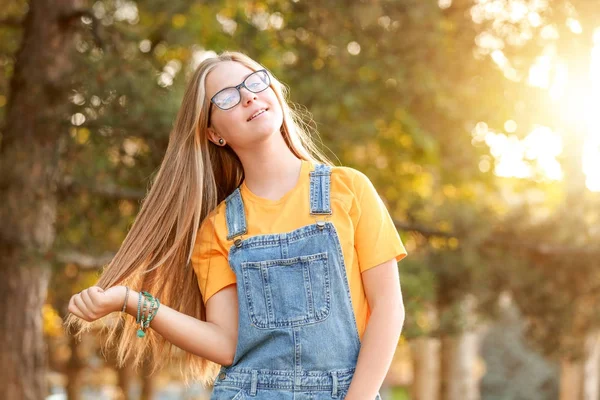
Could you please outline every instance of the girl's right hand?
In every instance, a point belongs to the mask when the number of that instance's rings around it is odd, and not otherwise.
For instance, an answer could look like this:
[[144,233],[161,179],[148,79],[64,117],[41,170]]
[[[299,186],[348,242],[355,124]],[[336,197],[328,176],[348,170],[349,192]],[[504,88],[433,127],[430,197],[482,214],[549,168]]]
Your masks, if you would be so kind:
[[91,322],[103,317],[112,312],[116,311],[120,311],[125,297],[125,292],[126,288],[123,286],[115,286],[105,290],[97,286],[92,286],[72,296],[69,302],[68,311],[72,313],[76,316],[86,321]]

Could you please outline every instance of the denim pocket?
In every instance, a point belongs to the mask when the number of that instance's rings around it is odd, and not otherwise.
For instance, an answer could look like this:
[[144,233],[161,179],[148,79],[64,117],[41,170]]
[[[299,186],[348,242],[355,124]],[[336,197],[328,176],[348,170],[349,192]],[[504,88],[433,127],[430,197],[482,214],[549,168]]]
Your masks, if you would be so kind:
[[330,309],[331,296],[328,256],[327,252],[285,258],[241,263],[244,290],[250,319],[256,327],[263,329],[306,325],[322,321],[329,315]]

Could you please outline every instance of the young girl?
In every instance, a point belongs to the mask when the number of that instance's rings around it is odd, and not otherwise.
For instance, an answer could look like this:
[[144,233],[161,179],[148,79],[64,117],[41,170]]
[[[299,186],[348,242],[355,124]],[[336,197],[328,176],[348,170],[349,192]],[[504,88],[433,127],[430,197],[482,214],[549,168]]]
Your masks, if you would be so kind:
[[131,361],[137,366],[146,355],[155,369],[165,364],[173,353],[171,344],[186,351],[184,377],[198,379],[206,386],[214,384],[211,400],[250,399],[344,399],[352,400],[381,399],[378,391],[389,368],[405,317],[396,263],[407,254],[391,218],[370,180],[363,173],[348,167],[334,166],[319,152],[302,126],[300,117],[288,106],[286,89],[268,70],[241,52],[226,52],[203,61],[197,68],[186,90],[162,165],[134,223],[115,257],[104,270],[97,284],[71,297],[67,324],[79,328],[78,335],[96,319],[118,310],[119,324],[110,324],[107,345],[116,339],[119,363]]

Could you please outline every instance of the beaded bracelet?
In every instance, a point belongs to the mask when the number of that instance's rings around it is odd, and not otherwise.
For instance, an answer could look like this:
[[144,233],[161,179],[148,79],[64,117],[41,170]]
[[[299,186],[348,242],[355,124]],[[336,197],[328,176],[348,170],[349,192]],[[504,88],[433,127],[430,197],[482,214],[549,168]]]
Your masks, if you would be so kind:
[[[141,323],[140,315],[142,298],[143,297],[141,293],[140,293],[138,297],[137,315],[136,319],[136,323]],[[137,331],[137,336],[140,337],[140,338],[146,336],[141,328]],[[142,317],[143,319],[143,314]]]
[[145,324],[145,328],[148,328],[150,323],[154,318],[157,312],[160,305],[159,299],[157,298],[153,298],[152,301],[151,310],[148,316],[147,317]]
[[[154,297],[149,293],[145,291],[140,291],[138,299],[138,307],[137,312],[136,323],[140,323],[140,327],[137,332],[137,336],[141,338],[145,337],[145,330],[149,327],[150,323],[154,318],[157,312],[160,305],[159,299]],[[144,314],[147,316],[144,319]]]
[[138,298],[138,305],[136,323],[140,324],[140,327],[137,332],[137,337],[141,338],[145,337],[145,332],[144,315],[146,307],[146,300],[147,302],[146,296],[144,296],[140,291]]

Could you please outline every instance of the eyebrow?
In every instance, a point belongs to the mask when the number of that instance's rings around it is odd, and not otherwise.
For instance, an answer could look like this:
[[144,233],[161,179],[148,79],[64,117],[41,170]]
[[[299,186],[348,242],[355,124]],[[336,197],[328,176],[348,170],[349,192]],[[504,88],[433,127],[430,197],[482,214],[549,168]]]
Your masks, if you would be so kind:
[[[229,88],[235,87],[235,85],[231,85],[233,86],[227,86],[220,89],[215,92],[215,94],[219,92],[224,89]],[[243,77],[242,82],[253,73],[257,71],[251,71],[251,72],[247,74],[247,75]]]

